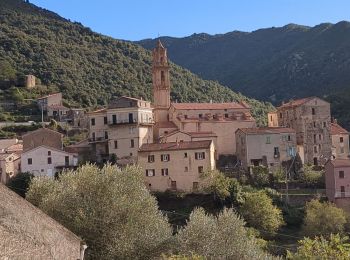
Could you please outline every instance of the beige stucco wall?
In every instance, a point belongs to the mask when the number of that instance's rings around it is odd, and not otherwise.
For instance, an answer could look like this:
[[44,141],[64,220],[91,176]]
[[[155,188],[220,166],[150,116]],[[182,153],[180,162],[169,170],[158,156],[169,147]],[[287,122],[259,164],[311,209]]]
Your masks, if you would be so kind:
[[[332,155],[337,159],[345,159],[349,158],[349,152],[350,154],[349,147],[349,135],[347,134],[338,134],[336,135],[332,135]],[[340,141],[341,136],[343,138],[343,142]]]
[[[169,134],[168,136],[161,138],[160,142],[170,142],[193,141],[200,141],[209,140],[213,141],[213,142],[215,149],[217,146],[217,138],[216,136],[200,137],[196,136],[192,136],[186,133],[182,132],[176,132],[173,134]],[[215,151],[215,159],[218,159],[218,155],[216,149]]]
[[255,121],[205,121],[198,123],[194,122],[182,123],[181,131],[188,132],[214,132],[217,136],[217,145],[216,147],[218,155],[230,155],[236,153],[236,138],[235,133],[238,128],[251,128],[256,126]]
[[[65,166],[65,156],[69,156],[69,166],[77,166],[77,157],[72,154],[42,146],[32,150],[26,152],[22,154],[21,161],[21,166],[22,172],[30,172],[37,176],[47,176],[52,177],[58,171],[56,167]],[[48,157],[52,157],[52,163],[48,165]],[[30,166],[28,163],[28,158],[32,158],[32,163]],[[47,155],[50,150],[51,152],[51,156]]]
[[[115,154],[118,158],[122,158],[126,156],[137,156],[138,149],[144,143],[153,143],[153,134],[151,126],[147,127],[143,127],[134,125],[136,126],[121,126],[117,127],[114,131],[110,131],[108,144],[109,144],[109,154]],[[131,147],[131,140],[134,140],[134,147]],[[119,142],[117,148],[115,148],[115,141]]]
[[[265,133],[257,134],[246,134],[239,130],[237,133],[237,155],[242,164],[243,168],[247,168],[252,165],[251,160],[262,160],[263,163],[272,170],[274,170],[280,167],[282,162],[289,160],[293,158],[288,154],[288,149],[293,148],[296,152],[296,138],[295,134],[291,133],[277,133],[269,134]],[[279,156],[277,157],[274,156],[274,147],[278,147],[279,152]],[[271,142],[267,142],[267,138],[269,138]],[[288,136],[290,136],[290,141],[288,141]]]
[[[183,150],[169,151],[139,152],[138,163],[144,170],[145,182],[150,189],[154,191],[165,191],[171,188],[171,181],[176,181],[176,186],[178,191],[193,192],[193,183],[196,182],[201,183],[200,175],[198,172],[198,167],[203,166],[204,171],[209,170],[213,170],[215,167],[214,150],[214,145],[212,144],[210,149]],[[195,152],[205,152],[205,159],[201,160],[195,160]],[[155,176],[151,177],[146,177],[146,169],[155,169]],[[161,154],[170,154],[170,161],[166,162],[161,161]],[[160,170],[164,168],[167,168],[169,172],[168,176],[162,176]],[[151,163],[148,163],[148,155],[155,155],[155,162]],[[188,168],[188,172],[184,171],[186,166]],[[187,153],[187,158],[185,158],[185,153]]]
[[268,115],[268,127],[276,127],[280,126],[278,124],[278,119],[277,112],[269,112]]

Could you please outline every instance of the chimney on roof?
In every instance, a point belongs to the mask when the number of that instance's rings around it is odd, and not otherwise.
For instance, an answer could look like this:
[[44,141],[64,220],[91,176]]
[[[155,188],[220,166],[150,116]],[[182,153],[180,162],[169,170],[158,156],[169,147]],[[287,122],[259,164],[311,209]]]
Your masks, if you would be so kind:
[[211,105],[213,102],[213,100],[211,98],[210,101]]

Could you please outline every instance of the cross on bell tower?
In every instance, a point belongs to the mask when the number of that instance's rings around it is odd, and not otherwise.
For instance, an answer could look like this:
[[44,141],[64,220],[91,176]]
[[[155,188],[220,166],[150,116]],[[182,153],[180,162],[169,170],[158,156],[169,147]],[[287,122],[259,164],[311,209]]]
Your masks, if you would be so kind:
[[166,47],[165,49],[160,40],[159,39],[157,45],[153,52],[153,62],[152,71],[153,93],[153,102],[155,108],[170,108],[170,77],[169,73],[170,67],[168,63],[167,52]]

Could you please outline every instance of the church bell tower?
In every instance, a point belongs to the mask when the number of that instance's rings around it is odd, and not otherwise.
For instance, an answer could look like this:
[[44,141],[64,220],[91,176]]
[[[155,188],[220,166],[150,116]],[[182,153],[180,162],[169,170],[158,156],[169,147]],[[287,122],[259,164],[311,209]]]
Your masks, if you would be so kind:
[[152,71],[153,93],[153,103],[155,109],[169,109],[170,105],[170,78],[169,71],[170,67],[168,63],[167,52],[166,47],[165,49],[160,40],[159,39],[157,45],[153,52],[153,62]]

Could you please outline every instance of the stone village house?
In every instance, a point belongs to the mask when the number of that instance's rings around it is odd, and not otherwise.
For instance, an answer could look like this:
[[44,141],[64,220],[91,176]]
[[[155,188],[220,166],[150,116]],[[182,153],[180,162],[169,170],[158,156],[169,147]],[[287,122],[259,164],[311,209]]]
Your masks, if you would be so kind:
[[327,102],[317,97],[302,98],[304,99],[293,100],[278,107],[276,111],[268,114],[268,127],[286,127],[294,129],[296,132],[296,136],[298,152],[304,164],[324,165],[326,161],[330,159],[332,154],[331,149],[332,144],[330,132],[331,130],[331,125],[330,104]]

